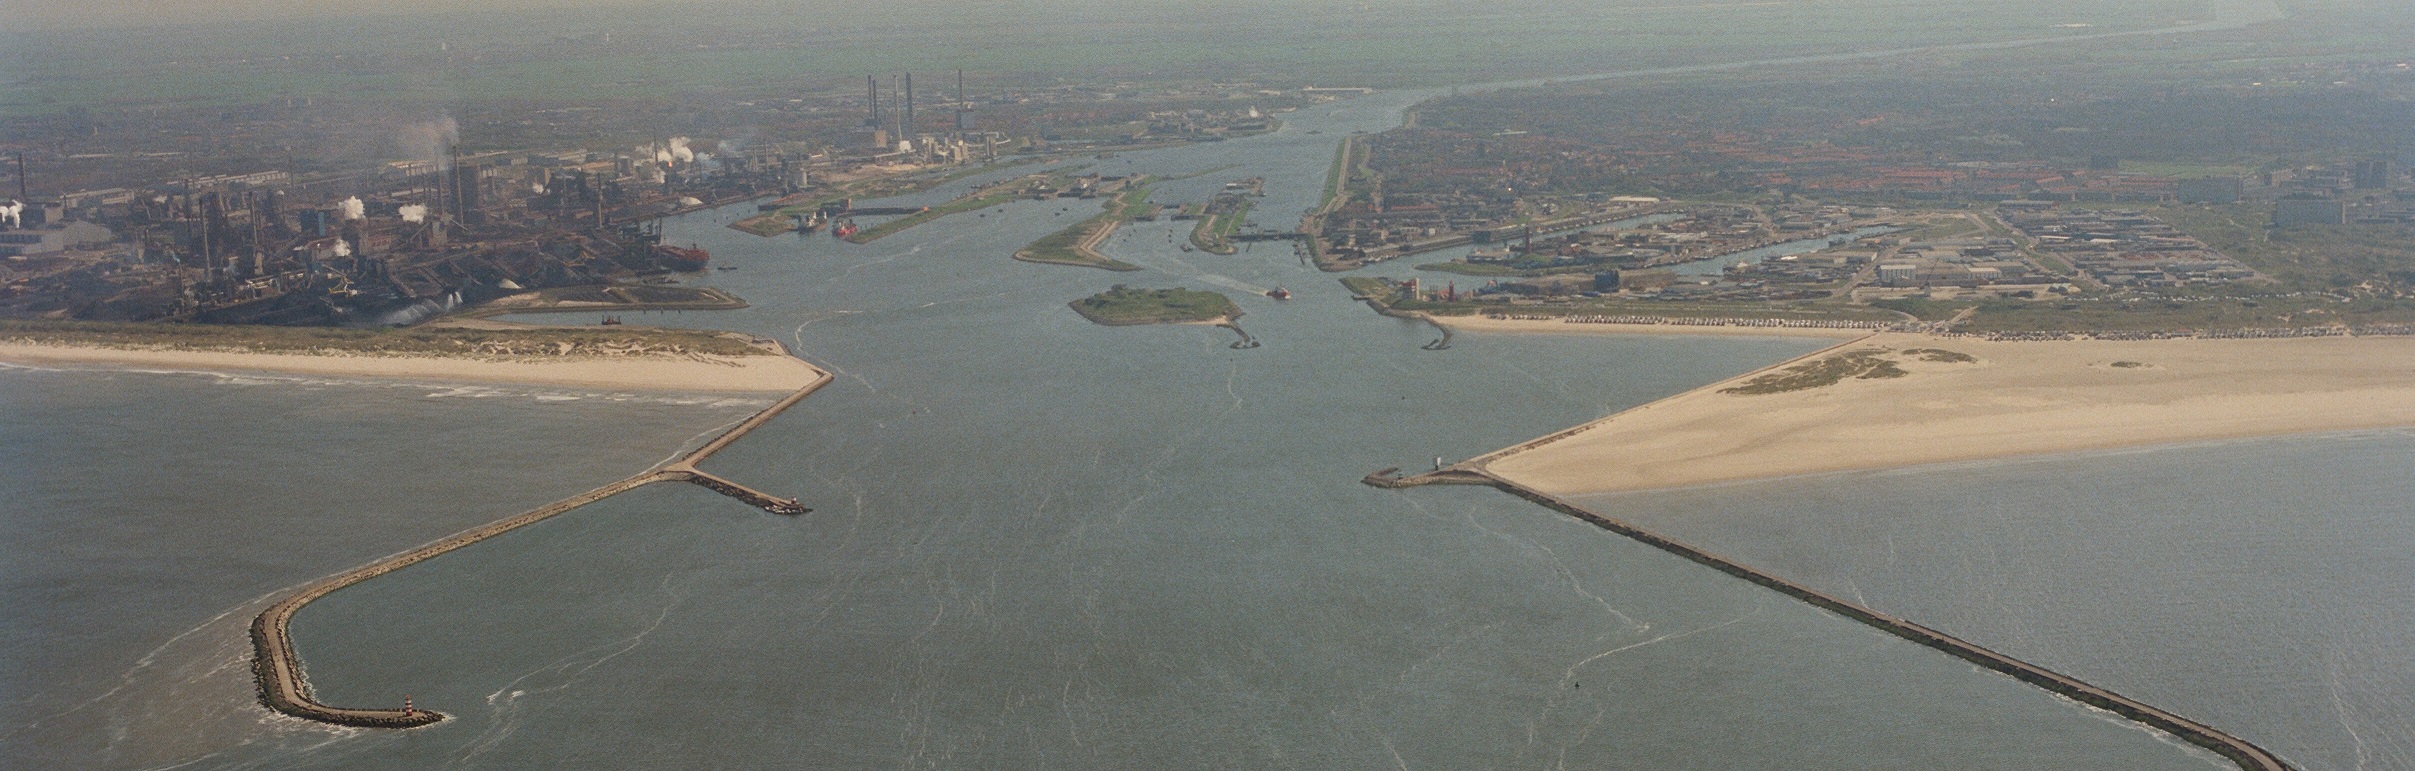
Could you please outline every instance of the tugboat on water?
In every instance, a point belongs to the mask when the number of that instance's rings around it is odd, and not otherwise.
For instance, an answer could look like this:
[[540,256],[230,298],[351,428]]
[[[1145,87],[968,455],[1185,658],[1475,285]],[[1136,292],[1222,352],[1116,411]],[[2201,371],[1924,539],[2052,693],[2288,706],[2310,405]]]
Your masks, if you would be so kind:
[[832,226],[831,232],[834,237],[844,239],[852,236],[859,232],[858,226],[850,219],[845,219]]
[[1276,300],[1281,301],[1290,299],[1292,295],[1286,288],[1278,287],[1270,291],[1266,292],[1267,296]]

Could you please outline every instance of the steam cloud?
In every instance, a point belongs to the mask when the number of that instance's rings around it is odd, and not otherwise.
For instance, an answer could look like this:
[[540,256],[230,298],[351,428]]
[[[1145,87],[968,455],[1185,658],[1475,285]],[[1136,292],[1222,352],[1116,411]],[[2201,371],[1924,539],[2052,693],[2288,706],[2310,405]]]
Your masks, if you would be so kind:
[[666,146],[656,149],[654,153],[655,160],[666,165],[675,162],[692,162],[696,160],[696,156],[690,147],[691,140],[687,137],[682,136],[669,139]]
[[407,124],[402,127],[400,141],[403,150],[409,158],[429,162],[438,172],[450,168],[450,150],[458,140],[458,124],[452,117],[446,116],[436,120]]
[[426,205],[413,204],[399,207],[398,212],[405,223],[417,223],[425,221],[428,209]]
[[5,220],[7,227],[22,227],[21,216],[25,203],[17,201],[12,201],[8,204],[0,207],[0,220]]
[[333,249],[334,256],[339,257],[346,257],[351,255],[352,251],[348,242],[338,239],[335,243]]
[[365,203],[355,195],[337,203],[341,221],[360,220],[365,219]]

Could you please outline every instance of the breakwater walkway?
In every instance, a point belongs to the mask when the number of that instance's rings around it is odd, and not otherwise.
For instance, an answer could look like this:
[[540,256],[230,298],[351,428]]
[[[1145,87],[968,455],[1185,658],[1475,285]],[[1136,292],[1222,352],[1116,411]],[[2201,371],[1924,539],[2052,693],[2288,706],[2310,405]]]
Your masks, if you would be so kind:
[[322,704],[313,697],[299,656],[293,648],[289,626],[294,615],[311,602],[342,589],[610,497],[656,482],[691,482],[776,514],[796,515],[809,512],[793,498],[780,498],[697,469],[695,465],[782,413],[835,379],[828,371],[821,371],[815,380],[674,461],[615,482],[316,581],[268,606],[253,622],[250,631],[254,649],[253,672],[262,704],[285,715],[345,726],[383,728],[409,728],[433,724],[445,718],[440,712],[412,708],[386,709],[341,708]]
[[1361,480],[1367,485],[1390,489],[1442,484],[1490,486],[1645,544],[1837,614],[2092,707],[2109,711],[2169,734],[2217,754],[2248,771],[2290,771],[2291,767],[2277,756],[2239,737],[2085,682],[2009,656],[1897,616],[1886,614],[1777,576],[1627,522],[1600,515],[1561,498],[1528,488],[1495,475],[1484,466],[1497,453],[1414,476],[1398,476],[1398,469],[1379,470]]

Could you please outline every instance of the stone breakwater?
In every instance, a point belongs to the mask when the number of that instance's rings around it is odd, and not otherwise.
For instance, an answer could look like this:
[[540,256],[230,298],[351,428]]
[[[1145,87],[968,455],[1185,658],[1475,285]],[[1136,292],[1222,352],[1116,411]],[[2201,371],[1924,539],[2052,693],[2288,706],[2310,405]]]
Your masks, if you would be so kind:
[[1905,639],[1942,652],[2078,702],[2119,715],[2204,748],[2249,771],[2290,771],[2291,767],[2275,755],[2250,742],[2204,724],[1901,618],[1885,614],[1748,566],[1635,525],[1601,515],[1554,496],[1521,486],[1490,473],[1480,459],[1404,478],[1394,469],[1381,470],[1361,480],[1371,486],[1392,489],[1438,484],[1490,486],[1618,534]]
[[295,614],[311,602],[342,589],[610,497],[655,482],[692,482],[776,514],[801,514],[807,511],[793,500],[772,496],[695,468],[698,463],[785,411],[834,379],[824,371],[814,381],[673,462],[568,498],[556,501],[315,582],[275,602],[254,619],[250,632],[254,649],[253,669],[260,699],[270,709],[295,717],[346,726],[378,728],[410,728],[433,724],[446,718],[439,712],[417,709],[368,709],[335,707],[318,702],[311,692],[301,660],[293,647],[288,625]]

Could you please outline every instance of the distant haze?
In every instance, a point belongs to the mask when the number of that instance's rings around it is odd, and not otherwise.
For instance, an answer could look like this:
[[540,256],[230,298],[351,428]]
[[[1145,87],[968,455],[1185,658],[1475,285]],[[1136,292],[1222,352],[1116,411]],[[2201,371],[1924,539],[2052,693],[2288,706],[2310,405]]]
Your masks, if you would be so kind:
[[625,0],[418,0],[412,3],[375,0],[87,0],[80,2],[55,2],[51,0],[0,0],[0,27],[54,27],[143,26],[170,24],[285,19],[308,17],[433,14],[471,11],[542,10],[633,5]]
[[[0,28],[59,28],[167,25],[220,22],[293,20],[355,16],[431,16],[491,12],[535,12],[595,9],[621,16],[732,14],[744,6],[772,10],[789,19],[845,23],[878,23],[883,19],[910,25],[919,22],[909,11],[974,13],[1007,16],[1070,14],[1135,20],[1152,16],[1198,16],[1197,5],[1166,0],[1105,1],[1101,0],[910,0],[873,6],[824,0],[801,2],[767,2],[760,0],[424,0],[409,3],[386,0],[92,0],[71,3],[48,0],[0,0]],[[1527,13],[1557,9],[1581,15],[1613,10],[1714,11],[1719,9],[1792,6],[1801,10],[1869,4],[1830,0],[1506,0],[1498,3],[1446,0],[1309,0],[1305,2],[1245,2],[1218,4],[1211,17],[1251,6],[1313,16],[1340,16],[1354,13],[1405,14]],[[1901,6],[1989,5],[1968,0],[1905,0]],[[2092,5],[2107,7],[2171,5],[2159,0],[2110,0]]]

